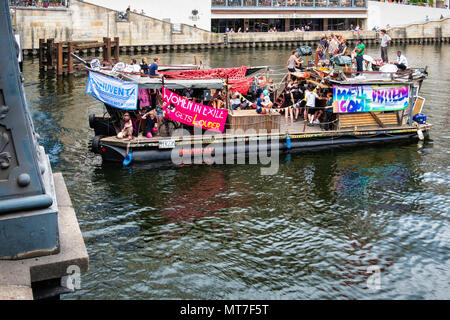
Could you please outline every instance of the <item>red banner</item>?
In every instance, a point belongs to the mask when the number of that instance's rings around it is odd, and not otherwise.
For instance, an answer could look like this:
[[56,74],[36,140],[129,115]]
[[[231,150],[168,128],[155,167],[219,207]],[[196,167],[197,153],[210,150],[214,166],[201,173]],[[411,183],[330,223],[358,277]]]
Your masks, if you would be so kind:
[[252,82],[254,78],[245,78],[247,69],[246,65],[241,67],[229,68],[203,69],[197,70],[189,70],[171,71],[159,72],[168,78],[173,79],[214,79],[221,78],[225,80],[228,75],[228,83],[230,87],[230,90],[237,91],[245,96],[247,94]]
[[241,79],[245,78],[247,67],[242,65],[242,67],[228,68],[205,69],[195,70],[189,70],[171,71],[159,72],[168,78],[181,79],[190,79],[194,78],[209,79],[221,78],[224,79],[228,76],[229,79]]
[[166,107],[166,111],[170,119],[180,122],[184,124],[222,133],[224,129],[228,113],[228,109],[217,109],[191,101],[163,87],[162,89],[163,99],[166,103],[175,107],[174,111]]

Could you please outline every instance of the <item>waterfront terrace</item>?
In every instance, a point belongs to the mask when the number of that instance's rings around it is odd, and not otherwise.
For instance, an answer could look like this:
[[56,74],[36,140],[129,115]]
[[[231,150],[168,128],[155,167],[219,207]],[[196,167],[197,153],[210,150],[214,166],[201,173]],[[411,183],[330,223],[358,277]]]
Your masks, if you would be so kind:
[[278,1],[268,0],[212,0],[211,28],[213,32],[224,32],[228,29],[256,32],[265,32],[275,29],[278,31],[291,31],[298,28],[306,27],[310,31],[335,30],[349,30],[351,27],[365,29],[368,17],[367,0],[282,0]]

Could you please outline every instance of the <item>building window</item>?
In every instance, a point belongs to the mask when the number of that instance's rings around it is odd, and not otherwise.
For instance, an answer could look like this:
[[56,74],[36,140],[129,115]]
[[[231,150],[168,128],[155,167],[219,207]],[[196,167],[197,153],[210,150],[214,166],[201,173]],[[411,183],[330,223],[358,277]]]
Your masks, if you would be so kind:
[[212,0],[212,6],[226,6],[226,0]]
[[314,6],[314,1],[312,0],[301,0],[301,6],[306,7],[310,7]]
[[244,0],[244,6],[249,7],[256,7],[257,5],[257,0]]
[[328,30],[338,31],[341,30],[345,30],[346,28],[345,19],[328,19]]
[[211,29],[213,32],[220,33],[225,33],[227,30],[231,32],[239,32],[237,31],[243,32],[244,30],[244,20],[242,19],[212,19],[211,22]]

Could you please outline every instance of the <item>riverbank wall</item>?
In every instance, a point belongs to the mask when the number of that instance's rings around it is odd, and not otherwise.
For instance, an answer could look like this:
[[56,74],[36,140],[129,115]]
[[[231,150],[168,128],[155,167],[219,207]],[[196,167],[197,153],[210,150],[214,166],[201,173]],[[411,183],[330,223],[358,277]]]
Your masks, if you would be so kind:
[[[38,53],[39,39],[52,39],[56,42],[73,41],[102,41],[104,37],[120,37],[120,52],[156,52],[230,48],[293,47],[301,45],[314,45],[320,38],[324,31],[299,32],[251,33],[235,33],[219,34],[182,24],[175,27],[171,23],[135,13],[130,13],[127,19],[118,19],[118,12],[99,6],[79,1],[73,0],[69,8],[45,8],[13,7],[13,21],[16,31],[21,37],[21,45],[25,55]],[[388,31],[394,43],[417,44],[450,43],[450,17],[439,20],[393,28]],[[377,45],[381,39],[378,31],[363,31],[359,33],[348,31],[333,31],[344,36],[352,45],[358,37],[364,39],[367,45]],[[84,50],[80,54],[89,53]]]

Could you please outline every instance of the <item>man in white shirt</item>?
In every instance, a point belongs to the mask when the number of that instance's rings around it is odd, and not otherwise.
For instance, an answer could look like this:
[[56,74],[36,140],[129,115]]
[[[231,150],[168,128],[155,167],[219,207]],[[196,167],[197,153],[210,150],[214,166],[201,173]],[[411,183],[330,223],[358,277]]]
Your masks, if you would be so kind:
[[305,92],[306,106],[304,114],[304,117],[305,121],[308,121],[308,126],[312,126],[314,123],[315,118],[315,114],[317,111],[315,107],[316,102],[316,98],[318,98],[318,96],[314,87],[312,84],[309,84],[308,87]]
[[408,64],[407,60],[405,56],[401,54],[401,51],[398,51],[397,54],[397,62],[394,62],[394,64],[400,69],[398,70],[404,71],[407,67],[408,69]]
[[387,31],[383,29],[379,32],[381,32],[381,57],[384,63],[388,63],[388,44],[390,43],[391,39],[391,37],[385,32]]

